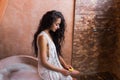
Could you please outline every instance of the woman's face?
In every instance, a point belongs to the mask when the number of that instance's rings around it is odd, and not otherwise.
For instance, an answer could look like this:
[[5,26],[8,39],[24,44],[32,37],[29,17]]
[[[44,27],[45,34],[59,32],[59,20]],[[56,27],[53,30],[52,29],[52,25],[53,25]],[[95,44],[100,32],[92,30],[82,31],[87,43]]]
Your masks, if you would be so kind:
[[58,29],[60,28],[61,18],[57,18],[55,22],[54,21],[50,29],[51,30],[54,32]]

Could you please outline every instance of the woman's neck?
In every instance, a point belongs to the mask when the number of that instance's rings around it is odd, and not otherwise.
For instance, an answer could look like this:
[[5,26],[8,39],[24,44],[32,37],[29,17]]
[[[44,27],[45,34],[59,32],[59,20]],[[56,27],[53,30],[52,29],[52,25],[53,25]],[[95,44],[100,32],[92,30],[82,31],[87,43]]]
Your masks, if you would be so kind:
[[50,35],[50,31],[51,30],[47,29],[43,31],[46,32],[51,39],[52,41],[52,36]]
[[48,34],[50,34],[48,29],[47,29],[45,30],[44,31]]

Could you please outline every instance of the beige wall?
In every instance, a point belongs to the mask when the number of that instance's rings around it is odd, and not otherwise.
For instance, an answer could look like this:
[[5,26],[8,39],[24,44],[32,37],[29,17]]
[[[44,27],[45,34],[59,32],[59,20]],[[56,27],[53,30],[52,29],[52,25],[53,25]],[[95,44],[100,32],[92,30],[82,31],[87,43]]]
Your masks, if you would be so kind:
[[33,39],[33,35],[38,27],[39,21],[41,17],[45,12],[49,10],[53,10],[53,9],[61,11],[64,15],[67,23],[67,31],[65,37],[65,44],[63,48],[63,53],[65,57],[66,61],[70,63],[71,62],[72,46],[72,36],[73,22],[74,4],[74,0],[9,0],[8,2],[8,6],[5,13],[0,25],[0,58],[3,58],[12,55],[17,55],[21,54],[34,55],[33,50],[31,46],[31,43]]

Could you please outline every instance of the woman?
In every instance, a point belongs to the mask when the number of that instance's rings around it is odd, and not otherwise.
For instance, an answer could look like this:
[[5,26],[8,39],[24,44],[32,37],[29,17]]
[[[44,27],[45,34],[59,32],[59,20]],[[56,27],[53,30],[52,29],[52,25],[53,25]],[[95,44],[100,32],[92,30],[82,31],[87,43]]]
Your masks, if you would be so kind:
[[64,40],[64,38],[65,26],[66,26],[64,17],[61,12],[55,10],[49,11],[48,12],[44,14],[40,22],[38,29],[34,35],[33,45],[35,49],[36,56],[38,57],[38,63],[39,69],[38,67],[39,74],[42,80],[72,80],[72,77],[70,76],[72,76],[76,75],[75,76],[79,74],[79,72],[75,70],[74,69],[73,71],[71,66],[66,64],[66,63],[62,57],[61,50],[61,45]]

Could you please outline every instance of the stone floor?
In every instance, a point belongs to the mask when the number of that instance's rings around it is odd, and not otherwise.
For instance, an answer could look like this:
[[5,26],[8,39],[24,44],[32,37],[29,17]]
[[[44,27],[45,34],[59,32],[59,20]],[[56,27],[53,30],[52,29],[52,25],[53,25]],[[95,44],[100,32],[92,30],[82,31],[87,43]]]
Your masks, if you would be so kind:
[[99,73],[98,73],[90,75],[82,75],[79,77],[80,78],[76,80],[120,80],[120,79],[117,78],[114,74],[107,72],[101,72]]

